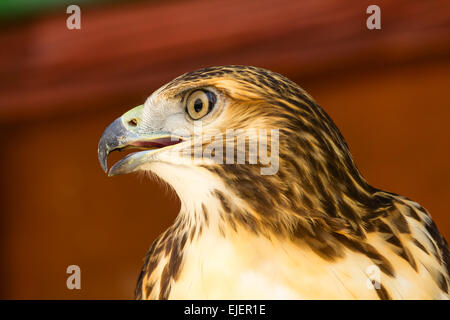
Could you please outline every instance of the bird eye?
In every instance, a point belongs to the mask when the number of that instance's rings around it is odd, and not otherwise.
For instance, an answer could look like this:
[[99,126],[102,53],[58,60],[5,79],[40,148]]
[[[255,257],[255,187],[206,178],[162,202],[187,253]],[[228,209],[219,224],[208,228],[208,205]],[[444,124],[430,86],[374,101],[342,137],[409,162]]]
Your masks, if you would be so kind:
[[196,90],[190,94],[187,100],[186,110],[189,115],[193,120],[197,120],[203,117],[209,113],[213,108],[216,102],[216,97],[214,93],[210,91],[204,90]]

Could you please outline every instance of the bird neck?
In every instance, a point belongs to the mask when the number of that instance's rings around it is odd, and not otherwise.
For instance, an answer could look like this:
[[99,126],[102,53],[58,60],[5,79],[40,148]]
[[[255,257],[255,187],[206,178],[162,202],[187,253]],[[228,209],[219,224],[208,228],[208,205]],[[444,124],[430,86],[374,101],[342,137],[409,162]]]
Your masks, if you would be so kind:
[[[150,169],[173,188],[181,201],[181,209],[174,226],[198,236],[207,228],[219,235],[244,229],[249,232],[271,238],[280,236],[285,237],[303,238],[308,234],[317,234],[317,232],[349,232],[363,235],[360,221],[368,214],[390,206],[390,200],[370,194],[361,194],[355,189],[350,188],[351,182],[345,184],[345,190],[335,190],[331,195],[326,191],[331,189],[324,185],[318,187],[308,185],[304,177],[289,175],[282,166],[278,175],[261,177],[257,167],[245,166],[204,166],[176,165],[155,161]],[[318,178],[314,181],[324,181]]]
[[192,228],[218,227],[220,223],[222,212],[220,199],[225,197],[227,188],[220,179],[208,170],[200,167],[185,165],[174,165],[162,162],[156,162],[152,164],[151,171],[168,184],[176,193],[180,200],[181,206],[175,225]]

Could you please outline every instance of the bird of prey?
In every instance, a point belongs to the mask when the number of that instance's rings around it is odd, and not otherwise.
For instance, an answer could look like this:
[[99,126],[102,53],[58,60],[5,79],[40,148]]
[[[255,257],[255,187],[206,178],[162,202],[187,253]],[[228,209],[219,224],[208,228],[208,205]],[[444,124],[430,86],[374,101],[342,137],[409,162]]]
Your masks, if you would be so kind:
[[[446,241],[439,232],[429,213],[419,204],[405,197],[373,187],[360,175],[344,139],[332,120],[307,92],[282,75],[260,68],[245,66],[221,66],[206,68],[181,75],[156,91],[141,105],[125,113],[107,128],[99,141],[98,156],[102,168],[111,176],[138,171],[149,172],[170,185],[181,199],[181,209],[172,226],[156,239],[147,253],[135,293],[137,299],[448,299],[450,255]],[[278,167],[270,174],[262,174],[271,164],[260,157],[252,162],[255,145],[268,148],[267,155],[275,155]],[[137,148],[135,153],[129,154],[107,170],[107,157],[111,151]],[[249,134],[249,129],[267,133],[264,143],[256,142],[262,136]],[[215,137],[199,143],[193,141],[203,136]],[[229,150],[225,147],[224,140],[236,144]],[[240,135],[245,135],[243,146],[236,143]],[[224,133],[232,129],[235,134],[230,138]],[[200,156],[194,157],[195,150],[200,150]],[[225,159],[219,162],[221,153]]]

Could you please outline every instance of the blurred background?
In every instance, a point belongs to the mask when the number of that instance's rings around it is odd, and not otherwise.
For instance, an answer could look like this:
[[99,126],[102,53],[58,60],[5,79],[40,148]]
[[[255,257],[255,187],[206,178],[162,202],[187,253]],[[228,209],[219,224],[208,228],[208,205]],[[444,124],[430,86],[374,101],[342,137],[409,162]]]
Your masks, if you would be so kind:
[[[263,0],[123,1],[1,0],[0,9],[0,299],[133,299],[133,292],[144,254],[154,239],[171,224],[179,209],[179,202],[155,182],[133,175],[106,178],[97,161],[97,143],[105,127],[122,113],[143,102],[155,89],[184,72],[212,65],[239,64],[263,67],[286,75],[311,93],[337,123],[348,143],[360,170],[372,185],[416,200],[430,211],[442,233],[450,239],[449,197],[450,193],[450,5],[447,0],[411,1]],[[68,30],[66,8],[71,3],[81,7],[81,30]],[[368,30],[366,8],[373,3],[381,7],[381,30]],[[68,290],[66,268],[73,264],[81,266],[81,290]]]

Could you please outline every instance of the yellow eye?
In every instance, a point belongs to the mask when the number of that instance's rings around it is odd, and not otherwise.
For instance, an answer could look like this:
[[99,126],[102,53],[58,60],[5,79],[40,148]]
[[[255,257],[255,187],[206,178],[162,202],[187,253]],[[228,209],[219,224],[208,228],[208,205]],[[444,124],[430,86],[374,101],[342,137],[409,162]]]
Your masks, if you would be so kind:
[[186,109],[188,114],[193,120],[197,120],[203,117],[209,113],[213,108],[216,102],[216,98],[215,94],[210,91],[204,90],[196,90],[190,94],[187,100]]

